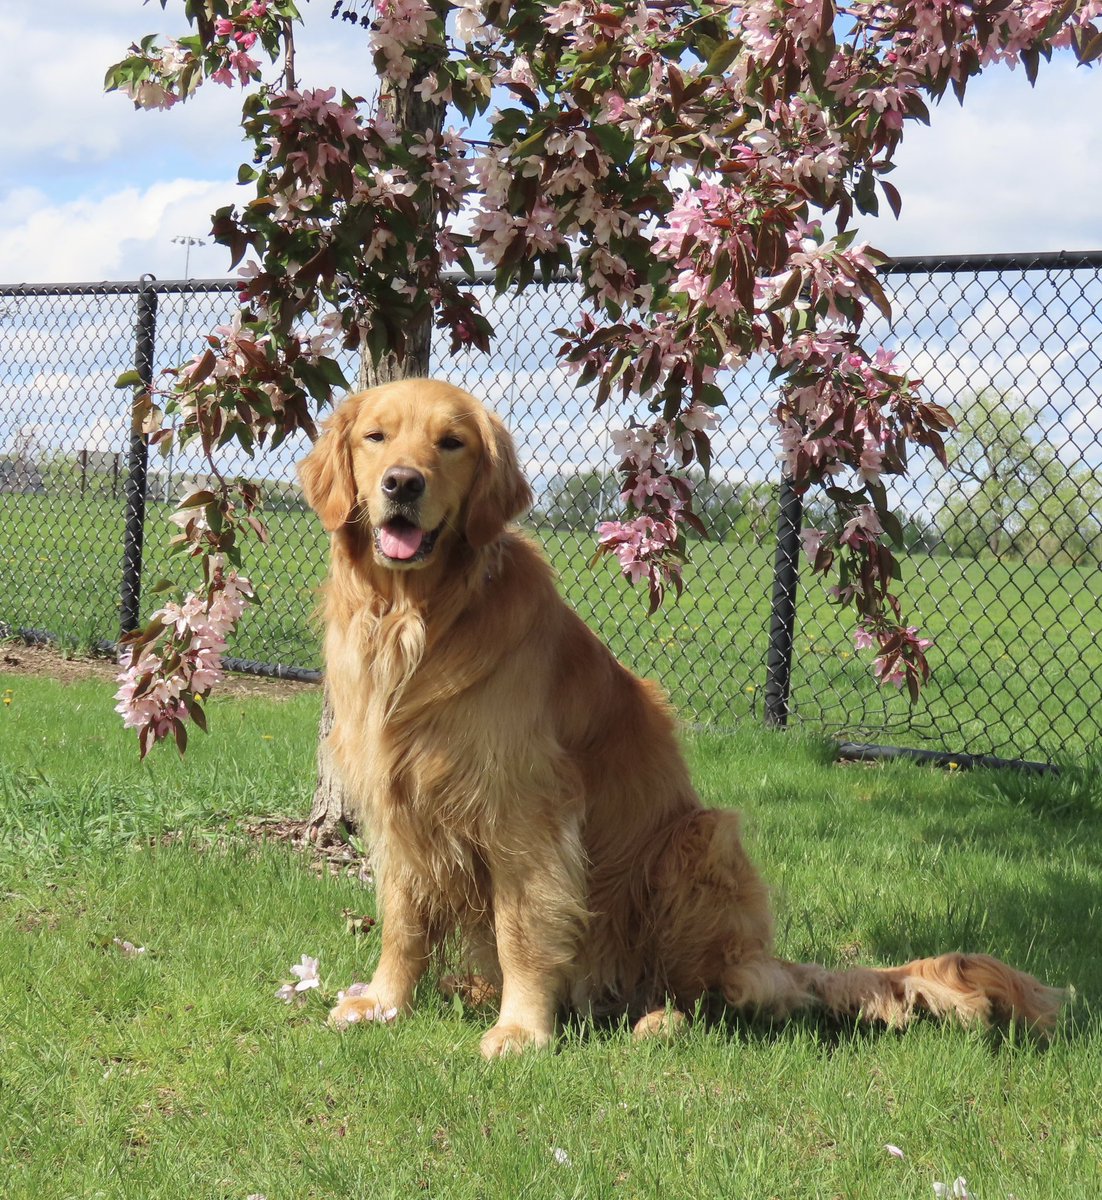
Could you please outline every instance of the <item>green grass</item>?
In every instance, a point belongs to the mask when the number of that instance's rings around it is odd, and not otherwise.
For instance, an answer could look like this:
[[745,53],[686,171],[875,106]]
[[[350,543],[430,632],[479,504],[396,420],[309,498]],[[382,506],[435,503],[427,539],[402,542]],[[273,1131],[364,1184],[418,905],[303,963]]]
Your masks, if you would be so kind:
[[[352,878],[316,874],[304,855],[241,835],[247,817],[304,812],[309,801],[318,695],[211,702],[211,738],[196,737],[183,763],[167,748],[139,765],[133,740],[113,723],[109,686],[0,675],[11,702],[0,709],[0,1189],[9,1200],[55,1198],[336,1197],[634,1197],[929,1198],[932,1181],[964,1176],[982,1199],[1090,1200],[1102,1193],[1102,804],[1097,774],[1075,772],[1059,780],[891,766],[839,767],[819,740],[756,731],[691,736],[688,749],[705,800],[742,809],[748,845],[774,889],[780,952],[800,960],[885,962],[955,947],[989,950],[1077,993],[1050,1046],[924,1023],[900,1035],[834,1028],[803,1018],[775,1028],[740,1020],[694,1028],[679,1042],[634,1046],[624,1030],[569,1029],[554,1054],[485,1065],[476,1046],[490,1015],[453,1007],[426,986],[416,1014],[400,1026],[332,1033],[323,1020],[334,990],[369,975],[378,937],[349,935],[344,910],[371,913],[372,893]],[[292,1009],[272,995],[304,952],[319,957],[325,992]],[[137,958],[120,954],[114,937],[148,948]],[[906,1152],[899,1162],[883,1149],[890,1141]]]
[[[852,619],[831,604],[821,579],[806,579],[798,607],[792,698],[794,718],[814,728],[862,740],[1045,761],[1088,756],[1102,733],[1102,585],[1096,568],[937,557],[915,553],[902,557],[904,611],[937,642],[929,656],[934,675],[915,710],[896,689],[880,689],[871,675],[869,656],[852,653]],[[642,590],[626,587],[609,559],[590,567],[594,541],[588,534],[544,532],[541,536],[571,602],[621,658],[661,682],[684,717],[725,729],[762,712],[768,636],[773,547],[746,542],[692,543],[686,594],[648,618]],[[69,497],[63,518],[56,512],[57,497],[0,497],[0,566],[9,585],[0,594],[0,622],[48,630],[77,647],[116,637],[122,533],[122,507],[102,498]],[[245,544],[245,567],[263,602],[247,611],[231,650],[239,658],[317,667],[319,637],[309,618],[325,571],[327,541],[313,514],[289,511],[270,513],[271,545]],[[162,578],[186,578],[187,564],[168,556],[168,507],[151,503],[146,524],[145,587]],[[144,612],[157,602],[148,594]]]

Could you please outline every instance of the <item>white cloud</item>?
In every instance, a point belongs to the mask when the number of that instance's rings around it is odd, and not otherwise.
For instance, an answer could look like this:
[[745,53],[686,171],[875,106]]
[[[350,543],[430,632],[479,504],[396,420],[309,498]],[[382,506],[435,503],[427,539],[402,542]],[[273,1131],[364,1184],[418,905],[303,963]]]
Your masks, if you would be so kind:
[[101,415],[78,435],[77,444],[83,449],[93,452],[104,453],[119,452],[127,446],[128,429],[123,421],[112,421],[109,417]]
[[[0,159],[6,166],[0,188],[0,282],[47,282],[135,278],[146,272],[173,279],[184,274],[185,248],[171,243],[173,235],[206,236],[214,209],[247,195],[236,184],[237,166],[250,156],[239,131],[241,91],[207,83],[190,101],[167,112],[138,112],[124,95],[102,91],[107,67],[123,57],[129,44],[146,33],[186,33],[181,15],[132,0],[52,0],[47,4],[5,7],[0,13],[0,41],[11,49],[0,77],[0,110],[17,116],[0,123]],[[329,20],[325,5],[313,12],[296,41],[296,64],[304,86],[336,84],[355,94],[372,90],[373,76],[363,31]],[[192,275],[225,275],[229,253],[221,247],[192,248],[190,265]],[[64,31],[64,53],[58,53],[59,31]]]
[[[112,279],[135,279],[148,272],[167,279],[184,275],[185,248],[172,243],[173,236],[206,232],[213,209],[234,201],[234,184],[188,179],[171,179],[142,188],[129,187],[95,198],[80,198],[52,204],[44,192],[21,188],[15,199],[16,218],[0,223],[0,258],[9,281],[43,283]],[[202,246],[191,248],[190,274],[225,274],[226,252],[222,247]]]
[[862,219],[861,231],[873,244],[891,254],[1033,252],[1056,250],[1092,250],[1102,247],[1102,214],[1097,201],[1102,192],[1102,71],[1077,68],[1066,53],[1042,68],[1035,88],[1031,88],[1023,73],[995,70],[970,84],[963,108],[951,96],[933,109],[930,128],[909,124],[891,178],[904,198],[899,222],[888,213],[876,220]]

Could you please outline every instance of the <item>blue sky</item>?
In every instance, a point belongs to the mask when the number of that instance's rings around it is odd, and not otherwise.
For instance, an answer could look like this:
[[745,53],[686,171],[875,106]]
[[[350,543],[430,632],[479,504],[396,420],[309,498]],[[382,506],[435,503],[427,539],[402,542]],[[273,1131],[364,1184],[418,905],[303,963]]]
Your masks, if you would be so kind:
[[[166,113],[135,112],[124,96],[102,94],[102,76],[133,39],[152,31],[184,32],[158,4],[129,0],[54,0],[36,4],[8,2],[0,11],[0,36],[9,53],[0,85],[0,102],[9,117],[0,131],[0,283],[133,278],[148,271],[164,279],[183,275],[186,251],[172,237],[205,235],[212,210],[240,192],[234,182],[242,151],[236,128],[239,94],[208,84],[190,104]],[[932,128],[909,128],[894,179],[904,198],[903,216],[866,223],[872,243],[893,254],[1102,248],[1102,71],[1079,69],[1066,54],[1042,69],[1039,85],[1031,90],[1022,72],[996,71],[973,85],[964,110],[951,98],[934,111]],[[367,91],[372,78],[362,33],[328,18],[329,0],[309,0],[307,30],[300,36],[299,69],[304,82]],[[216,246],[192,249],[189,270],[199,276],[219,276],[227,270],[225,252]]]

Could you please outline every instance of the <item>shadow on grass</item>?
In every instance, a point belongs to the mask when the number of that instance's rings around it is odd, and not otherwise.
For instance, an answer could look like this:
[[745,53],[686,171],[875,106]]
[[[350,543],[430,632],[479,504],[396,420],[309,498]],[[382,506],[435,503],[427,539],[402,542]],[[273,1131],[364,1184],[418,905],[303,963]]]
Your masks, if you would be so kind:
[[[720,1037],[737,1046],[768,1048],[795,1041],[815,1047],[825,1058],[857,1046],[873,1046],[887,1039],[901,1039],[918,1026],[948,1026],[955,1022],[918,1012],[907,1027],[894,1027],[853,1017],[841,1017],[810,1009],[779,1018],[732,1009],[717,995],[706,997],[672,1034],[656,1034],[638,1039],[632,1037],[633,1026],[641,1014],[619,1011],[594,1016],[567,1010],[560,1014],[554,1052],[563,1053],[574,1047],[631,1043],[637,1047],[674,1045],[699,1033]],[[1076,998],[1064,1010],[1051,1037],[1019,1026],[976,1027],[969,1032],[982,1040],[992,1054],[1025,1046],[1044,1053],[1054,1039],[1077,1041],[1102,1037],[1102,1010]],[[489,1002],[453,1008],[465,1026],[481,1035],[498,1019],[497,1002]]]

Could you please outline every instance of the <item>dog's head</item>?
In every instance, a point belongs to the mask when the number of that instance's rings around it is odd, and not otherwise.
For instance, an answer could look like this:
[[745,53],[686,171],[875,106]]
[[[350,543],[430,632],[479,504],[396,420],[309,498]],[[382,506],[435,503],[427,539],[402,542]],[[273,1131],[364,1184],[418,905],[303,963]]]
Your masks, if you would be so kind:
[[477,549],[496,539],[508,522],[532,504],[532,494],[519,469],[513,443],[500,420],[468,393],[442,382],[418,378],[385,385],[348,397],[327,421],[321,437],[298,468],[306,499],[331,533],[351,522],[370,528],[375,561],[389,570],[417,569],[433,561],[443,543],[460,538]]

